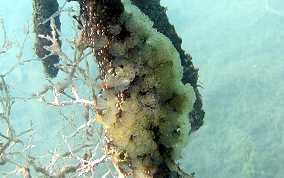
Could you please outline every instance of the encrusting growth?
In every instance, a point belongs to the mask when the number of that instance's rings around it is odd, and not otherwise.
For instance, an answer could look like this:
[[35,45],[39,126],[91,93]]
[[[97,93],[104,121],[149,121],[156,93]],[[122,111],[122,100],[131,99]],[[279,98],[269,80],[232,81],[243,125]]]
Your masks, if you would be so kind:
[[[155,172],[159,169],[159,165],[172,162],[180,157],[181,151],[188,141],[190,126],[188,122],[188,114],[192,109],[195,99],[195,94],[191,85],[182,83],[183,69],[179,55],[177,51],[169,39],[152,27],[154,23],[128,0],[106,0],[102,1],[86,0],[79,1],[80,7],[80,22],[83,26],[81,33],[81,44],[78,48],[92,48],[100,70],[100,78],[102,81],[103,91],[97,99],[98,120],[101,121],[105,129],[106,146],[105,150],[107,155],[111,157],[114,164],[122,176],[126,176],[128,171],[132,170],[133,177],[155,177]],[[169,168],[174,169],[175,166],[168,164]]]

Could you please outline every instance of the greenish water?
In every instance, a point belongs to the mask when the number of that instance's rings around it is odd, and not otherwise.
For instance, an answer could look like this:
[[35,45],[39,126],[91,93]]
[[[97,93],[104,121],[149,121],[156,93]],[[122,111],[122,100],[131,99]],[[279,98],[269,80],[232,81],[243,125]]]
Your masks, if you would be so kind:
[[199,84],[204,88],[200,89],[203,96],[204,106],[206,114],[205,122],[202,128],[191,135],[190,143],[184,151],[183,157],[180,164],[189,172],[195,172],[197,177],[205,178],[210,177],[247,177],[266,178],[283,177],[284,173],[283,166],[284,135],[283,130],[284,108],[284,56],[284,3],[279,0],[227,0],[207,1],[203,0],[197,1],[183,0],[171,6],[171,1],[163,1],[168,8],[168,14],[182,38],[184,49],[192,55],[195,66],[199,68]]
[[[183,150],[183,158],[178,161],[183,169],[188,173],[195,172],[197,178],[218,178],[223,177],[266,178],[283,177],[284,173],[282,167],[284,163],[284,128],[284,98],[284,3],[280,0],[189,0],[181,0],[173,2],[172,0],[163,0],[162,4],[168,7],[168,13],[170,20],[175,26],[178,33],[183,38],[183,48],[192,55],[194,64],[199,70],[199,83],[202,87],[200,91],[203,97],[204,107],[206,114],[205,123],[200,129],[191,135],[189,145]],[[84,123],[82,107],[74,105],[59,109],[39,102],[37,99],[27,100],[18,99],[12,107],[11,118],[14,127],[19,133],[30,128],[31,120],[36,131],[33,141],[37,146],[28,151],[37,156],[43,163],[47,164],[52,155],[46,151],[53,151],[56,146],[64,151],[68,150],[61,135],[69,135],[71,128],[77,128]],[[32,33],[32,8],[30,0],[17,2],[0,0],[0,13],[4,19],[8,39],[14,42],[13,47],[6,52],[0,55],[0,75],[8,71],[17,61],[16,55],[20,55],[16,40],[21,44],[24,38],[24,25],[29,26]],[[42,64],[38,61],[33,61],[18,67],[5,78],[10,87],[10,91],[13,96],[29,98],[30,94],[40,91],[46,82],[42,71]],[[21,59],[26,60],[34,57],[33,52],[34,35],[29,33]],[[62,30],[63,36],[72,38],[74,30],[70,30],[71,24],[63,21]],[[63,50],[72,56],[72,50],[69,45],[63,44]],[[89,92],[83,85],[80,89],[85,97],[91,97]],[[0,166],[0,172],[9,172],[10,167]],[[0,126],[0,132],[5,133],[7,129],[1,121]],[[1,28],[0,33],[0,45],[3,45],[3,32]],[[52,101],[52,92],[44,99]],[[26,137],[22,137],[23,141],[29,142],[30,134]],[[65,112],[65,120],[57,111]],[[81,118],[72,122],[68,119],[76,117]],[[77,138],[78,143],[81,138],[79,134]],[[98,155],[103,153],[99,148]],[[68,6],[75,5],[71,2]],[[62,19],[68,18],[64,15]]]

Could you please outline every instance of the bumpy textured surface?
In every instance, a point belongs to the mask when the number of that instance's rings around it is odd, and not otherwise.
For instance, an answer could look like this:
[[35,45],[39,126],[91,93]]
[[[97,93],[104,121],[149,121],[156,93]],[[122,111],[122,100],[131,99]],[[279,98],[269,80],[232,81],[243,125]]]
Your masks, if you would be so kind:
[[97,119],[104,125],[107,142],[106,153],[112,157],[113,161],[117,163],[121,169],[127,167],[133,171],[134,176],[140,176],[152,175],[157,171],[158,167],[169,159],[174,160],[180,157],[181,149],[186,145],[189,136],[190,126],[188,119],[188,114],[192,109],[195,99],[195,93],[191,84],[183,84],[182,80],[183,74],[183,68],[179,54],[169,39],[152,27],[153,23],[135,6],[131,4],[129,0],[103,0],[97,1],[84,0],[79,1],[81,9],[81,22],[83,26],[82,33],[81,44],[80,48],[90,47],[94,50],[94,54],[100,70],[100,77],[103,82],[104,89],[98,98],[97,105],[98,112]]
[[[136,6],[154,22],[153,28],[155,28],[169,38],[177,50],[179,54],[181,59],[181,63],[184,69],[183,72],[183,77],[182,81],[184,84],[189,83],[193,86],[196,96],[196,100],[194,104],[193,109],[189,114],[189,120],[191,127],[190,133],[191,133],[197,130],[202,126],[204,122],[203,120],[205,116],[205,112],[203,110],[202,105],[202,99],[200,94],[198,88],[199,87],[197,82],[198,78],[198,69],[193,66],[192,57],[188,54],[181,48],[182,40],[177,34],[173,25],[171,25],[166,14],[166,8],[160,5],[160,0],[148,0],[146,4],[145,1],[139,0],[130,0]],[[190,23],[189,21],[185,23]]]

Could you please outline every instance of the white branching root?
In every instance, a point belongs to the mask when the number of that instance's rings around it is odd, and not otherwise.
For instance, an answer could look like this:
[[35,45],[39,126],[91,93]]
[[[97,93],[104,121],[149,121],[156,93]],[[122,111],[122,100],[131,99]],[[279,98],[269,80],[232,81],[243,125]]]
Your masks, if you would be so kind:
[[7,39],[7,34],[5,28],[4,20],[2,16],[0,16],[0,21],[1,27],[3,31],[3,43],[0,48],[0,54],[3,53],[7,52],[6,51],[12,47],[12,42]]
[[[30,31],[27,24],[23,30],[25,34],[25,39],[21,43],[16,40],[9,42],[5,29],[4,20],[0,15],[0,28],[4,29],[3,40],[0,44],[0,55],[5,53],[15,46],[20,52],[15,57],[17,63],[4,73],[0,72],[0,120],[1,124],[0,135],[0,166],[8,166],[14,169],[4,170],[0,171],[0,177],[7,177],[21,176],[25,178],[32,177],[50,177],[57,178],[66,177],[72,173],[73,177],[78,177],[83,176],[88,177],[97,175],[95,167],[100,164],[109,161],[109,157],[103,154],[102,148],[103,132],[95,123],[95,113],[96,104],[94,84],[96,80],[90,76],[89,63],[85,60],[81,60],[90,55],[76,50],[76,55],[73,60],[67,56],[62,50],[57,39],[57,35],[62,35],[56,27],[52,16],[49,20],[52,31],[51,36],[39,35],[39,37],[49,40],[52,44],[49,46],[43,46],[46,50],[50,51],[50,55],[57,55],[63,58],[60,64],[54,64],[67,76],[65,80],[56,84],[48,81],[52,85],[46,85],[43,90],[30,96],[31,91],[24,91],[30,98],[17,98],[12,95],[10,91],[11,84],[6,84],[5,77],[20,66],[37,59],[31,59],[23,60],[21,59],[24,53],[25,42],[28,37]],[[63,121],[68,122],[67,126],[58,131],[62,136],[61,142],[55,147],[53,151],[48,151],[42,155],[33,154],[33,150],[37,149],[41,145],[34,143],[39,129],[34,127],[32,120],[25,123],[30,124],[30,128],[19,133],[12,122],[11,115],[11,110],[16,99],[30,100],[36,98],[42,102],[52,106],[57,110]],[[72,116],[65,115],[61,110],[62,106],[70,107],[75,104],[81,105],[85,111],[79,119],[76,110],[71,110]],[[94,100],[84,99],[85,96],[81,97],[79,90],[82,85],[90,89],[91,96],[87,97]],[[46,99],[49,94],[55,99],[49,101]],[[79,62],[85,61],[85,67],[80,67]],[[112,172],[110,170],[103,175],[104,178]],[[83,123],[78,125],[80,118]]]
[[92,101],[84,99],[81,99],[79,96],[77,88],[76,89],[73,85],[71,88],[71,90],[75,98],[75,100],[67,101],[60,102],[60,98],[61,94],[58,91],[57,87],[55,86],[53,86],[53,90],[54,101],[52,102],[47,102],[44,98],[43,92],[47,92],[49,90],[43,90],[45,91],[41,92],[40,91],[41,95],[39,93],[35,94],[39,97],[39,101],[43,102],[49,105],[56,106],[62,106],[71,105],[75,103],[77,103],[83,105],[87,105],[96,106],[96,101]]
[[80,176],[84,175],[89,172],[92,172],[93,175],[94,173],[93,171],[95,167],[99,164],[107,161],[111,159],[108,156],[104,155],[100,158],[92,161],[81,160],[83,165],[83,167],[82,165],[79,169],[75,170],[79,172],[78,176]]
[[24,178],[29,178],[31,177],[30,173],[30,169],[27,167],[20,167],[4,176],[4,178],[9,177],[14,175],[18,176],[23,175]]
[[52,42],[52,45],[48,46],[44,46],[44,49],[48,50],[50,53],[49,57],[51,55],[57,55],[62,57],[69,61],[70,61],[66,54],[62,52],[62,51],[56,37],[56,26],[54,20],[55,19],[51,19],[50,24],[52,31],[52,37],[48,36],[50,35],[45,36],[41,34],[37,35],[41,38],[44,38]]

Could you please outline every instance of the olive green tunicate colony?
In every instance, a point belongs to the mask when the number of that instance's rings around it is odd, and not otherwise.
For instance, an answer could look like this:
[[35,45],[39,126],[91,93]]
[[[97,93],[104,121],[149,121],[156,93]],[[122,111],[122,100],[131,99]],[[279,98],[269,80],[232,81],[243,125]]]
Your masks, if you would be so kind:
[[111,157],[112,161],[120,174],[126,176],[131,169],[133,177],[160,177],[154,174],[160,171],[162,165],[166,165],[170,169],[177,169],[174,160],[181,158],[181,151],[188,142],[190,129],[191,129],[188,116],[193,107],[196,97],[193,87],[189,84],[183,84],[182,80],[184,67],[181,64],[180,56],[173,44],[167,37],[153,28],[153,22],[134,5],[128,0],[80,0],[80,15],[78,21],[82,24],[80,48],[84,49],[88,47],[92,48],[95,57],[99,67],[100,78],[102,82],[103,89],[97,98],[97,120],[102,123],[105,130],[106,145],[105,150],[106,154]]

